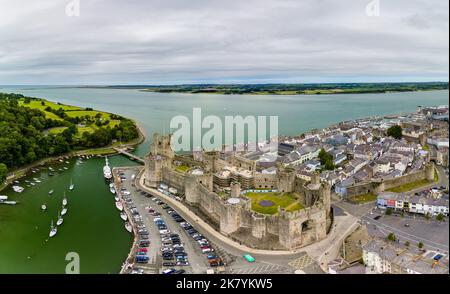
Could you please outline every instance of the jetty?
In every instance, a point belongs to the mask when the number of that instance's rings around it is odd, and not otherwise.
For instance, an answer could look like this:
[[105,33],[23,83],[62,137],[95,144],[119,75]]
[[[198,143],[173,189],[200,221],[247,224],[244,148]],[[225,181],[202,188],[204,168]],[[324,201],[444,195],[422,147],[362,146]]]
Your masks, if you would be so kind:
[[119,148],[117,147],[113,147],[113,149],[119,153],[128,157],[133,160],[134,160],[143,164],[145,163],[143,158],[140,157],[136,155],[132,154],[124,149]]

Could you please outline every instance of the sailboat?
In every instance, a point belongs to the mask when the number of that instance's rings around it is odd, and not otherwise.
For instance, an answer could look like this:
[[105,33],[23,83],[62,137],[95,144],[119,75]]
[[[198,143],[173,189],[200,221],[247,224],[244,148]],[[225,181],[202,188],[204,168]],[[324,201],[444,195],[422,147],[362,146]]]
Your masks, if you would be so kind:
[[63,206],[61,211],[61,215],[65,215],[67,212],[67,208],[64,206]]
[[74,183],[73,185],[72,181],[71,179],[71,183],[69,187],[69,190],[73,190],[74,188]]
[[63,219],[60,213],[58,213],[58,219],[56,224],[58,225],[56,226],[60,226],[63,222]]
[[67,199],[66,195],[64,192],[64,197],[62,201],[62,205],[65,206],[66,206],[68,202]]
[[57,227],[54,226],[53,221],[52,219],[51,224],[51,230],[49,234],[49,237],[52,237],[56,235],[57,231]]

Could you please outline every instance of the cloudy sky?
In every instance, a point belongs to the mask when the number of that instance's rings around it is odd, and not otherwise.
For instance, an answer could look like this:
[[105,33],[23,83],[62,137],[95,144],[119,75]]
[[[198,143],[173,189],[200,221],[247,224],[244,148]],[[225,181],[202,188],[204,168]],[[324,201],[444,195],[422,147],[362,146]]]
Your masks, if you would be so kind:
[[66,7],[77,0],[0,0],[0,84],[149,84],[262,82],[432,81],[439,80],[448,81],[449,59],[449,5],[447,0],[378,0],[357,0],[219,0],[79,0],[79,16],[67,16],[77,11]]

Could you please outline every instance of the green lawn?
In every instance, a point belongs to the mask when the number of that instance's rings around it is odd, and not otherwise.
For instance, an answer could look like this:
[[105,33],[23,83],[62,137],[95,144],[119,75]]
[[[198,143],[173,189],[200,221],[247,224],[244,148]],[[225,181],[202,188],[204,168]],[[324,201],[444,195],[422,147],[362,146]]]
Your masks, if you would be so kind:
[[417,189],[421,187],[429,185],[433,183],[433,181],[429,181],[425,179],[421,180],[409,183],[396,187],[386,190],[388,191],[398,193],[404,193],[412,190]]
[[60,134],[61,133],[66,129],[68,128],[66,127],[55,127],[50,129],[49,129],[48,133],[54,135]]
[[[271,192],[269,193],[260,193],[250,192],[243,195],[251,200],[251,206],[254,211],[264,214],[275,215],[278,211],[278,207],[284,208],[288,211],[292,211],[299,210],[304,208],[295,196],[291,194],[285,193],[283,194]],[[272,201],[275,204],[269,207],[265,207],[260,205],[260,201],[264,200]]]
[[176,167],[176,171],[183,173],[187,172],[190,168],[190,167],[183,165]]
[[110,115],[108,113],[92,110],[78,110],[74,111],[68,111],[66,112],[67,116],[72,117],[82,117],[89,116],[93,118],[98,114],[101,114],[101,118],[105,120],[110,119]]
[[365,203],[374,201],[378,198],[377,197],[375,194],[371,193],[367,193],[367,194],[360,195],[349,198],[350,201],[352,202],[361,203]]
[[[66,105],[54,103],[54,102],[38,100],[31,100],[30,103],[26,104],[25,105],[24,100],[20,100],[19,103],[20,106],[29,107],[34,109],[38,109],[43,111],[48,107],[57,110],[61,108],[65,111],[83,110],[79,107]],[[42,102],[44,102],[44,105],[42,105]]]

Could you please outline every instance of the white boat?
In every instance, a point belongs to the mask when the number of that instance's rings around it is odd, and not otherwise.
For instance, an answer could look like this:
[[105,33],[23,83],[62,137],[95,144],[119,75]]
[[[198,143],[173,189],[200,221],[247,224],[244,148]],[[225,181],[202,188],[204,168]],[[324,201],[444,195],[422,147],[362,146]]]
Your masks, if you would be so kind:
[[121,212],[120,215],[121,219],[125,221],[128,219],[127,214],[125,212]]
[[68,167],[65,167],[62,169],[67,170],[68,170]]
[[120,201],[116,201],[115,203],[116,207],[119,211],[123,211],[123,206],[121,202]]
[[120,200],[119,196],[116,196],[114,197],[115,201],[119,201]]
[[132,231],[132,227],[130,223],[129,222],[125,222],[125,229],[129,232],[131,233]]
[[42,204],[41,206],[41,210],[44,211],[46,211],[47,207],[46,204]]
[[65,207],[63,207],[61,211],[61,215],[64,216],[67,212],[67,208]]
[[14,186],[12,187],[14,192],[18,193],[22,193],[24,190],[24,188],[20,186]]
[[19,202],[15,201],[0,201],[0,204],[11,205],[15,205]]
[[35,186],[36,184],[33,182],[30,183],[31,186]]
[[112,187],[111,189],[110,187],[110,191],[112,194],[116,194],[116,190]]
[[72,181],[71,179],[71,183],[69,187],[69,190],[73,190],[74,188],[74,183],[73,185]]
[[48,194],[51,195],[54,193],[54,190],[50,190]]
[[2,195],[0,195],[0,201],[6,201],[8,198],[8,196]]
[[114,188],[114,183],[110,183],[109,186],[110,188]]
[[67,198],[64,192],[64,197],[62,201],[62,205],[65,206],[68,204]]
[[58,225],[56,226],[60,226],[63,222],[63,219],[60,213],[58,213],[58,219],[56,224]]
[[103,170],[104,178],[107,180],[111,180],[112,178],[112,174],[111,169],[109,165],[109,162],[107,157],[105,157],[105,167],[104,165]]
[[53,224],[53,220],[52,219],[51,226],[51,230],[49,234],[49,236],[50,238],[56,235],[57,231],[57,226],[56,228]]

